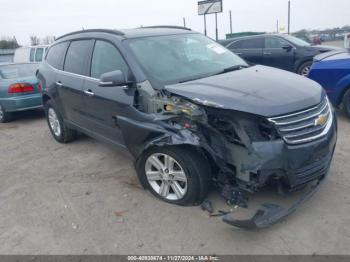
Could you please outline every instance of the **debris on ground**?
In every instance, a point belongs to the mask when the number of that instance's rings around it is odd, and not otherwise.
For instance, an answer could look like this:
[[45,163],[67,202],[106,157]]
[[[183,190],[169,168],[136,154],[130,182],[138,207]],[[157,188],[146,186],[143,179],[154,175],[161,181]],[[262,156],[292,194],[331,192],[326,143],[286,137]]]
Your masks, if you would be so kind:
[[236,206],[244,208],[247,208],[248,206],[247,201],[248,203],[248,198],[244,193],[238,186],[234,186],[230,184],[226,184],[221,188],[220,192],[221,196],[226,200],[228,205],[232,206]]
[[206,201],[205,199],[201,205],[201,209],[204,211],[206,211],[210,213],[211,215],[214,211],[213,206],[211,201],[210,201],[206,199]]
[[123,211],[116,211],[114,212],[115,216],[120,217],[121,217],[126,213],[129,211],[125,210]]
[[231,211],[233,210],[229,211],[218,210],[218,213],[212,214],[209,216],[214,217],[219,217],[227,215],[233,212]]

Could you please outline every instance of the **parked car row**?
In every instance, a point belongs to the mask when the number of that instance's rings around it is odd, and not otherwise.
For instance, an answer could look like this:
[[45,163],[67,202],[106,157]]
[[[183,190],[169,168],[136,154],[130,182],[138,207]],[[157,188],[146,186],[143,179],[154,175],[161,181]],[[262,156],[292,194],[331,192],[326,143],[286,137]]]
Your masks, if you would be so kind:
[[334,50],[337,47],[319,46],[312,46],[305,41],[290,35],[272,34],[266,34],[264,35],[260,35],[236,38],[227,40],[220,41],[220,43],[230,50],[244,59],[251,64],[259,64],[278,68],[297,73],[304,76],[308,75],[311,66],[313,62],[313,59],[316,55]]

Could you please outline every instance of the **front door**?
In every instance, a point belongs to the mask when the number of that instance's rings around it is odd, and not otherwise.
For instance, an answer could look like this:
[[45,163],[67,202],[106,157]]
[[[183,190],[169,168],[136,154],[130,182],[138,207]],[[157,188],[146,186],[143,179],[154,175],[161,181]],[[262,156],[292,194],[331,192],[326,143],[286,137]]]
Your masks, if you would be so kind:
[[270,36],[272,37],[265,37],[265,47],[263,53],[263,63],[264,65],[282,69],[290,71],[294,71],[294,57],[295,51],[293,46],[286,41],[280,38]]
[[112,43],[101,40],[97,40],[93,52],[91,62],[90,78],[85,80],[83,91],[84,93],[84,105],[85,125],[87,129],[104,138],[112,141],[120,145],[124,145],[124,142],[122,134],[116,122],[116,116],[127,107],[133,106],[134,98],[134,90],[129,88],[116,86],[104,87],[99,85],[99,80],[102,74],[120,69],[127,77],[129,74],[129,68],[119,51]]

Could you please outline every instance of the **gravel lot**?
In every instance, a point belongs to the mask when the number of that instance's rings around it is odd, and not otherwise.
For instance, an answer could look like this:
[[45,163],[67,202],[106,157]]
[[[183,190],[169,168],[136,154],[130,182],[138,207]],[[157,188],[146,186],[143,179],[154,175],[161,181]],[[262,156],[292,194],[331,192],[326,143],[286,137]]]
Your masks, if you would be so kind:
[[[122,154],[114,151],[107,146],[84,136],[77,141],[68,145],[62,145],[55,142],[48,130],[43,114],[39,112],[22,113],[13,123],[0,125],[0,243],[0,254],[146,254],[191,254],[195,253],[218,254],[350,254],[350,181],[349,176],[350,162],[348,158],[350,151],[350,121],[340,114],[339,125],[339,141],[330,175],[317,194],[286,221],[263,231],[247,231],[230,227],[217,218],[211,218],[198,207],[179,207],[160,202],[141,188],[134,171],[132,161]],[[210,197],[216,207],[228,208],[214,191]],[[252,208],[258,200],[266,198],[262,192],[252,197]]]

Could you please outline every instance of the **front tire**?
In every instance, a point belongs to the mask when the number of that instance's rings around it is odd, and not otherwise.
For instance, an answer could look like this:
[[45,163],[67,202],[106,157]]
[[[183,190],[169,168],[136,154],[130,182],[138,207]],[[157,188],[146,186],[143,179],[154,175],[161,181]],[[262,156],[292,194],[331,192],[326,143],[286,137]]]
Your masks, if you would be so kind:
[[44,109],[45,107],[45,113],[48,125],[51,132],[51,133],[57,142],[62,143],[68,143],[75,140],[77,136],[77,132],[76,131],[69,128],[64,122],[62,117],[56,108],[51,101],[47,101],[45,104]]
[[12,119],[12,114],[5,111],[4,107],[0,104],[0,123],[6,123],[11,121]]
[[297,73],[300,75],[305,76],[303,77],[308,77],[312,64],[312,61],[308,61],[308,62],[303,63],[299,68]]
[[211,184],[211,168],[206,158],[194,149],[182,147],[158,147],[147,151],[138,160],[136,164],[137,173],[141,184],[155,196],[164,201],[173,204],[185,206],[197,205],[201,204],[209,192]]

